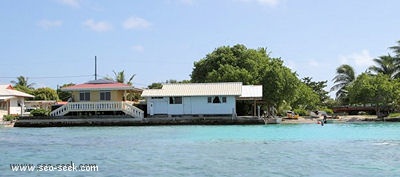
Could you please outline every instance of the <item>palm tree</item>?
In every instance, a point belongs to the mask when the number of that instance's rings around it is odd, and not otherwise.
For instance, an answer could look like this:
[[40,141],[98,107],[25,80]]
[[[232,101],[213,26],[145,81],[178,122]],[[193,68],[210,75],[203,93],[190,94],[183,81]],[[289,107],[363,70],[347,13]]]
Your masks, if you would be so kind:
[[340,66],[336,69],[336,72],[337,74],[333,79],[335,85],[333,86],[332,87],[330,91],[337,91],[336,94],[336,99],[343,100],[345,100],[347,97],[347,88],[355,79],[355,74],[354,69],[349,65],[345,64]]
[[398,63],[395,58],[388,54],[389,55],[381,56],[378,58],[373,59],[373,61],[378,65],[369,67],[369,70],[375,72],[377,75],[377,73],[381,73],[387,75],[391,78],[395,78],[396,75],[398,75],[399,69]]
[[394,62],[396,66],[398,72],[394,75],[394,78],[400,78],[400,39],[398,42],[397,40],[397,45],[390,47],[388,48],[390,49],[393,51],[394,57],[395,62],[394,60]]
[[[122,71],[118,72],[113,71],[114,75],[114,78],[108,77],[104,77],[104,79],[109,80],[115,81],[121,83],[125,83],[125,74],[123,69]],[[125,96],[127,100],[136,100],[140,98],[140,94],[136,92],[128,91],[128,92]],[[135,74],[133,74],[128,80],[125,84],[132,85],[132,81],[135,76]]]
[[400,58],[400,40],[396,42],[399,43],[395,46],[389,47],[389,49],[391,49],[395,55],[396,58]]
[[34,89],[33,88],[34,83],[27,84],[30,82],[28,82],[28,78],[23,76],[19,76],[18,78],[17,76],[17,81],[11,81],[12,84],[14,84],[14,87],[25,87],[30,89]]
[[[125,83],[125,74],[123,69],[122,71],[118,72],[113,71],[114,75],[114,78],[108,77],[108,76],[103,79],[105,79],[115,81],[121,83]],[[133,74],[128,80],[126,83],[126,84],[131,85],[132,85],[132,81],[135,76],[135,74]]]

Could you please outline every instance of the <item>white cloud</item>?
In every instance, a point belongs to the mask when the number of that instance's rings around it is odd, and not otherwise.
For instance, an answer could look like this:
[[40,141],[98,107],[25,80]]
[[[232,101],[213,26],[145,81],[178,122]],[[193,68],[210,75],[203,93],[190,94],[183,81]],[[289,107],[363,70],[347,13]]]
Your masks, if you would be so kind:
[[58,20],[52,21],[44,19],[44,20],[39,21],[37,24],[39,26],[43,28],[44,29],[48,29],[54,27],[60,27],[62,25],[62,21]]
[[132,46],[132,49],[138,52],[140,52],[144,51],[144,47],[141,45],[136,45]]
[[151,23],[144,19],[139,17],[131,17],[129,18],[123,22],[123,27],[126,29],[142,29],[147,28],[151,26]]
[[59,0],[59,2],[65,5],[66,5],[77,8],[80,7],[80,3],[79,0]]
[[374,64],[373,59],[368,50],[362,50],[361,52],[353,53],[352,54],[339,56],[339,60],[341,64],[345,64],[354,65],[357,67],[366,67],[366,68]]
[[94,20],[90,19],[89,19],[87,20],[83,23],[84,26],[89,28],[90,29],[94,31],[101,32],[105,32],[113,29],[112,25],[108,23],[103,21],[95,22]]
[[255,2],[260,4],[263,5],[274,7],[278,5],[281,0],[238,0],[244,2],[253,3]]

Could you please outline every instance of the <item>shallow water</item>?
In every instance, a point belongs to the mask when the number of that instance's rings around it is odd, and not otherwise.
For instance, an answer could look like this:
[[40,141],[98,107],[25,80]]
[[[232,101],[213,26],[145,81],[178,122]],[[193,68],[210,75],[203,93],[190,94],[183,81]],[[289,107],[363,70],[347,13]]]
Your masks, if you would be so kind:
[[[0,156],[0,176],[168,176],[273,176],[398,176],[400,172],[400,123],[380,123],[367,124],[327,124],[323,126],[315,124],[227,126],[158,126],[136,127],[74,127],[52,128],[0,128],[0,148],[2,152]],[[69,172],[57,171],[13,172],[10,168],[10,164],[64,164],[72,162],[76,164],[96,164],[99,168],[99,172]]]

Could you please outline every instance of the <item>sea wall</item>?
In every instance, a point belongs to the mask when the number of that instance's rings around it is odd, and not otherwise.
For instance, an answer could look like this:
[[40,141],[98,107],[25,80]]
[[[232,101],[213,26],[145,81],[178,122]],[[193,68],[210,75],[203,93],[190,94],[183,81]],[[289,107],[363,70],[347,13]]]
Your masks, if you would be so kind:
[[142,119],[120,116],[112,117],[31,117],[21,118],[15,122],[14,127],[60,127],[83,126],[147,126],[170,125],[245,125],[260,124],[264,124],[264,121],[262,119],[252,118],[235,118],[235,119],[224,117],[214,117],[200,118],[196,117],[176,118],[146,118]]

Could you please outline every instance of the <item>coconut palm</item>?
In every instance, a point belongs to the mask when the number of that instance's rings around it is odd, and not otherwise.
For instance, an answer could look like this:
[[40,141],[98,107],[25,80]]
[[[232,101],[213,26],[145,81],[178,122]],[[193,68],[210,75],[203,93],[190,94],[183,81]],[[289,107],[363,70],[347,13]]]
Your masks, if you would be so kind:
[[355,79],[355,74],[354,69],[349,65],[346,64],[339,66],[336,70],[337,75],[333,78],[334,84],[336,85],[332,86],[331,91],[336,91],[336,99],[342,100],[346,99],[347,95],[347,88]]
[[400,40],[396,42],[399,43],[395,46],[390,47],[389,49],[391,49],[395,55],[396,58],[400,58]]
[[11,81],[12,84],[14,84],[14,87],[25,87],[30,89],[34,89],[33,88],[34,83],[30,83],[28,82],[28,78],[23,76],[19,76],[18,78],[17,76],[17,81]]
[[[114,78],[108,77],[108,76],[103,79],[111,80],[121,83],[125,83],[126,79],[125,81],[125,76],[124,69],[123,71],[117,72],[113,71],[114,75]],[[126,83],[126,84],[131,85],[132,85],[132,81],[135,76],[135,74],[133,74],[128,80]]]
[[398,63],[395,58],[388,54],[389,55],[381,56],[378,58],[373,59],[373,61],[378,65],[369,67],[369,70],[376,73],[376,74],[381,73],[387,75],[391,78],[395,78],[396,74],[397,75],[400,68],[399,69]]

